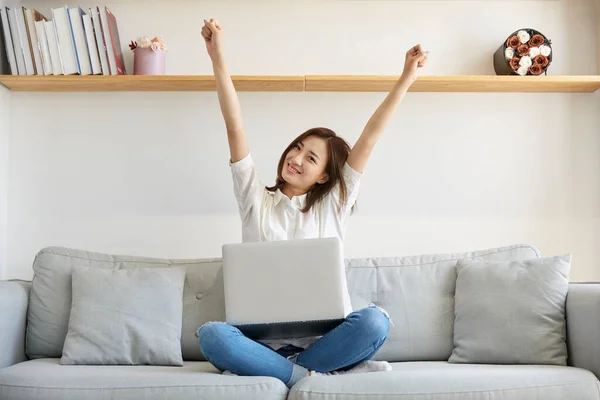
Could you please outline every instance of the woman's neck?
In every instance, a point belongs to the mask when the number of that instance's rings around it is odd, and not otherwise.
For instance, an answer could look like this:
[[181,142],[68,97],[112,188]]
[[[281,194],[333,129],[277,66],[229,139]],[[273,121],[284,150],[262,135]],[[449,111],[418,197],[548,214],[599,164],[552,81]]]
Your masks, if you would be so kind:
[[295,196],[300,196],[306,193],[308,191],[294,187],[286,183],[281,189],[281,191],[284,195],[290,199]]

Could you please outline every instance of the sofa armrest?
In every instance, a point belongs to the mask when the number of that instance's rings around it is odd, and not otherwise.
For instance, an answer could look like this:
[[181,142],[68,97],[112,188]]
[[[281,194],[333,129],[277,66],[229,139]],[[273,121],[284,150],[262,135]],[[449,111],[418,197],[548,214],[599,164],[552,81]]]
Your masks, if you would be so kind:
[[28,304],[31,287],[31,281],[0,281],[0,369],[26,360],[25,347],[25,338]]
[[600,377],[600,283],[570,283],[566,303],[567,337],[567,341],[569,365],[589,370],[594,373],[597,377]]

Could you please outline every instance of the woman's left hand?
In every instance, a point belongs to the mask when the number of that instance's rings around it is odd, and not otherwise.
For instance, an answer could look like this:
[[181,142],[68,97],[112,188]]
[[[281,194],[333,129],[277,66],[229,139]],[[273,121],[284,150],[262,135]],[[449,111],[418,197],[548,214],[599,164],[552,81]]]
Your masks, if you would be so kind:
[[413,47],[406,53],[404,69],[401,78],[410,82],[411,83],[417,79],[418,75],[417,69],[422,67],[427,63],[428,52],[423,51],[422,46],[419,44]]

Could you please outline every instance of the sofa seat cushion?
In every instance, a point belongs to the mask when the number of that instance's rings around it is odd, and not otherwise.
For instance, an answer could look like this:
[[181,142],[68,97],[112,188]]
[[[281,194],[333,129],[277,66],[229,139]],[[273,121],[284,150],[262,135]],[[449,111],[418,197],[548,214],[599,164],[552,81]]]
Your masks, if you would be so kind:
[[183,367],[149,366],[116,366],[60,365],[57,359],[36,359],[17,364],[0,370],[0,399],[6,400],[37,399],[52,400],[89,399],[176,399],[180,400],[193,399],[252,399],[285,400],[289,391],[284,383],[275,378],[267,377],[250,377],[224,376],[207,362],[184,362]]
[[407,362],[392,364],[393,372],[383,372],[306,378],[297,383],[290,391],[289,400],[332,400],[345,399],[360,400],[387,399],[450,400],[460,399],[479,400],[529,400],[534,399],[555,400],[600,400],[598,380],[590,371],[572,367],[541,365],[496,365],[452,364],[444,362]]

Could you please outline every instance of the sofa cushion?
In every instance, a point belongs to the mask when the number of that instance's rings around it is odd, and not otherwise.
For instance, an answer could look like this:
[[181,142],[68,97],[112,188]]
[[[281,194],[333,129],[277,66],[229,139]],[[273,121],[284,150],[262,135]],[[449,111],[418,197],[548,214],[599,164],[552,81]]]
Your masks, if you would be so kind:
[[454,309],[454,300],[456,280],[456,264],[458,259],[483,260],[520,260],[538,258],[540,253],[535,247],[527,245],[516,245],[485,250],[462,253],[446,254],[435,254],[403,257],[352,259],[347,261],[347,271],[348,283],[353,309],[360,309],[372,302],[386,310],[390,315],[392,323],[386,342],[375,356],[376,360],[399,361],[447,361],[453,351]]
[[571,255],[563,255],[522,261],[484,261],[458,260],[457,271],[454,342],[455,347],[449,361],[459,363],[518,364],[545,364],[566,365],[567,359],[565,309],[569,278]]
[[180,260],[103,254],[61,247],[48,247],[43,249],[36,255],[33,265],[34,273],[28,311],[28,323],[26,335],[26,353],[31,358],[60,358],[68,328],[69,317],[71,308],[71,275],[73,267],[87,267],[113,269],[148,268],[184,267],[186,271],[183,298],[183,317],[181,335],[182,354],[184,360],[204,360],[195,333],[198,327],[209,321],[223,321],[225,316],[223,290],[222,263],[220,259],[198,259]]
[[383,372],[306,378],[298,382],[290,391],[288,400],[326,400],[342,399],[363,400],[386,399],[468,400],[528,400],[533,399],[556,400],[600,400],[600,385],[595,376],[589,371],[579,368],[556,366],[526,366],[455,364],[440,362],[409,362],[393,364],[393,372]]
[[0,399],[7,400],[36,399],[50,400],[139,399],[176,399],[180,400],[217,399],[225,400],[230,399],[285,400],[288,390],[284,383],[275,378],[267,377],[242,377],[222,375],[207,362],[185,362],[182,367],[138,366],[96,366],[80,365],[70,366],[60,365],[58,359],[35,359],[0,370]]
[[181,343],[182,300],[185,272],[184,268],[161,268],[111,269],[83,267],[85,268],[74,268],[72,276],[72,307],[61,361],[62,365],[82,364],[107,365],[146,365],[183,366]]

